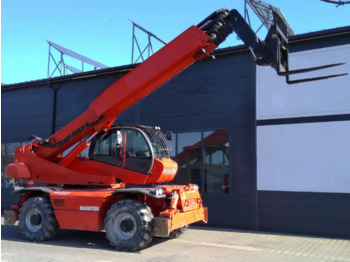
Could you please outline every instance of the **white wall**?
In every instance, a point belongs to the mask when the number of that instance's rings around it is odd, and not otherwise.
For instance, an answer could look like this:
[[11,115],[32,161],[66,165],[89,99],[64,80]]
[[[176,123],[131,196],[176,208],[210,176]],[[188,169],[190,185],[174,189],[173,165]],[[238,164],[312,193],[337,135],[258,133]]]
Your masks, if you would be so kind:
[[[290,85],[287,85],[284,77],[279,77],[271,67],[257,67],[257,110],[256,114],[258,120],[265,119],[285,118],[294,117],[345,114],[350,113],[350,76],[329,79],[320,81]],[[345,45],[295,53],[290,54],[290,65],[291,69],[295,69],[318,66],[334,63],[346,62],[346,65],[336,67],[317,71],[312,73],[303,74],[296,76],[291,76],[291,79],[319,76],[340,73],[350,73],[350,45]]]
[[[258,126],[257,131],[257,182],[258,190],[288,191],[303,192],[317,192],[350,193],[350,121],[339,121],[337,122],[328,122]],[[272,69],[259,67],[257,71],[257,120],[289,118],[350,114],[350,76],[314,82],[292,85],[287,85],[283,77],[278,77]],[[301,52],[292,55],[290,63],[292,69],[297,68],[322,65],[330,63],[347,62],[345,66],[320,71],[305,76],[309,77],[344,72],[350,72],[350,45],[333,47]]]
[[258,143],[257,148],[257,180],[258,190],[287,191],[316,192],[350,193],[350,121],[341,121],[337,122],[329,122],[302,124],[262,126],[258,127],[257,138]]

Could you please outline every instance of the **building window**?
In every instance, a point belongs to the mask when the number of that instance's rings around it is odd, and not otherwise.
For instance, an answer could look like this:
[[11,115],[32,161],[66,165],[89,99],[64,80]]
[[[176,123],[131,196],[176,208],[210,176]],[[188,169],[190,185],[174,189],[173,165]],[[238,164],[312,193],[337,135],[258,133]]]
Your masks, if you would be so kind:
[[177,136],[177,152],[178,172],[176,178],[176,184],[187,184],[191,183],[196,184],[200,187],[202,185],[201,164],[201,132],[190,132],[188,133],[179,133]]
[[212,132],[204,132],[203,142],[204,146],[204,178],[204,192],[209,193],[228,193],[229,189],[229,131],[214,131]]
[[229,193],[229,171],[230,167],[229,156],[229,131],[211,131],[209,132],[200,132],[178,133],[177,136],[177,147],[175,160],[178,162],[179,167],[176,179],[176,184],[196,184],[200,187],[200,191],[206,193]]

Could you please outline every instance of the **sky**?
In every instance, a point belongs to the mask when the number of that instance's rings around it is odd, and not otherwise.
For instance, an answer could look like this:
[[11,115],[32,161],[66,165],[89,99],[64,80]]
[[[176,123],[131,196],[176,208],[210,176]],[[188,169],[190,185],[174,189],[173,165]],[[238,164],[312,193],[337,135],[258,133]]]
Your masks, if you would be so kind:
[[[213,12],[224,7],[238,10],[243,16],[244,6],[244,0],[228,0],[204,1],[194,0],[190,1],[180,0],[175,1],[155,0],[144,1],[140,0],[62,0],[58,1],[38,0],[1,0],[1,83],[10,84],[46,78],[49,58],[49,48],[45,39],[49,40],[108,66],[112,67],[131,64],[132,36],[132,24],[129,19],[135,22],[153,33],[166,42],[169,42],[189,27],[197,24]],[[292,27],[297,34],[306,33],[350,25],[350,5],[337,6],[317,0],[264,0],[281,9]],[[242,44],[235,35],[231,35],[220,47],[234,46]],[[257,29],[261,23],[254,18],[254,13],[249,11],[253,29]],[[77,68],[81,68],[81,63],[66,57],[66,63]],[[140,43],[144,47],[146,43],[140,31],[136,31]],[[158,49],[162,46],[154,41],[154,49]],[[53,51],[55,58],[59,61],[59,54]],[[262,38],[265,31],[258,34]],[[90,69],[87,65],[84,69]]]

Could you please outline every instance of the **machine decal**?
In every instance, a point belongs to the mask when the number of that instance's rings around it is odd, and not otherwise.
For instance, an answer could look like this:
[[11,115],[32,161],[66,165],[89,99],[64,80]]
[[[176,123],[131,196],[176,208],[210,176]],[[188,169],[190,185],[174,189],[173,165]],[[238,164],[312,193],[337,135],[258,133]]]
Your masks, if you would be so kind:
[[79,210],[82,211],[88,211],[97,212],[99,211],[99,207],[97,206],[80,206]]

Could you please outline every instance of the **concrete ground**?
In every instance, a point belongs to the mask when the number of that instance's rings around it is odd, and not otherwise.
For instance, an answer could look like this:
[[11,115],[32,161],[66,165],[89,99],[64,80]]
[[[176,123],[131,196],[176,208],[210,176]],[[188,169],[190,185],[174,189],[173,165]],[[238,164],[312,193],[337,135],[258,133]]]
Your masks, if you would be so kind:
[[171,240],[155,238],[149,247],[136,253],[120,252],[114,250],[105,238],[105,232],[90,232],[66,230],[62,230],[54,240],[39,243],[35,243],[22,239],[17,226],[4,226],[2,218],[1,233],[1,261],[17,262],[45,262],[92,261],[96,262],[119,261],[150,261],[154,262],[179,261],[242,261],[246,262],[253,261],[299,261],[350,261],[350,240],[279,234],[233,230],[211,229],[192,227],[181,237]]

